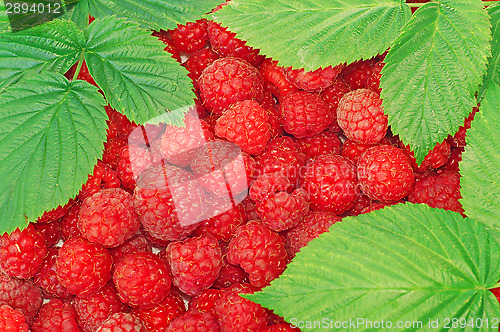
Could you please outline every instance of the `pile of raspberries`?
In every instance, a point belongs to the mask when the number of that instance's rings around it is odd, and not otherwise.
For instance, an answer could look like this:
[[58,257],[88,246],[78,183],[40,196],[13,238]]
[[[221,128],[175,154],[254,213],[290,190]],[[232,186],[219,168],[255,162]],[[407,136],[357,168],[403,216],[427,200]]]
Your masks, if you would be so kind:
[[[379,84],[384,55],[350,64],[309,71],[281,67],[278,62],[264,56],[214,21],[199,20],[178,26],[176,30],[153,32],[165,45],[165,49],[189,71],[197,97],[196,103],[186,115],[184,128],[162,124],[138,126],[108,106],[109,125],[104,154],[78,196],[65,205],[46,213],[35,223],[0,237],[0,330],[41,332],[76,331],[90,332],[125,331],[157,332],[188,331],[257,332],[300,331],[272,312],[238,295],[260,290],[281,274],[291,259],[308,243],[344,217],[362,214],[402,202],[420,203],[461,213],[458,166],[465,143],[465,134],[477,109],[472,111],[458,132],[435,147],[418,166],[412,151],[391,133],[381,105]],[[85,66],[78,77],[94,84]]]

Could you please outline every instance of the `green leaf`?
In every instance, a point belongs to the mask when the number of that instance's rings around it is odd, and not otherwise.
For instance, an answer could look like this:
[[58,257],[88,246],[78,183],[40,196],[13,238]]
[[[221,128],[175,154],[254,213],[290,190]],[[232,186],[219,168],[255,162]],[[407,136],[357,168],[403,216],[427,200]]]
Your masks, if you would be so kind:
[[73,21],[79,28],[83,29],[87,27],[89,23],[89,15],[88,0],[71,0],[69,1],[65,1],[65,8],[66,12],[63,18]]
[[248,45],[258,48],[265,54],[279,61],[280,65],[297,67],[310,70],[372,57],[385,51],[399,34],[401,29],[411,16],[411,11],[403,0],[352,0],[348,1],[334,0],[330,1],[318,0],[297,1],[285,0],[233,0],[218,11],[209,16],[236,33],[238,37],[247,41]]
[[500,87],[494,83],[486,90],[485,97],[481,104],[480,110],[475,116],[470,129],[467,132],[465,150],[462,155],[462,160],[460,164],[462,203],[466,215],[484,223],[500,234],[500,134],[497,127],[500,122]]
[[488,66],[486,75],[482,86],[480,90],[478,95],[478,99],[481,100],[484,96],[485,91],[487,87],[491,84],[500,84],[500,3],[496,2],[498,3],[494,3],[487,8],[488,13],[490,16],[490,22],[492,26],[492,39],[491,46],[492,44],[491,56],[488,60]]
[[166,112],[166,108],[171,110],[173,124],[182,124],[182,120],[187,107],[193,103],[194,95],[191,81],[187,75],[188,71],[172,58],[168,52],[163,51],[164,47],[163,43],[156,38],[151,36],[149,31],[140,29],[138,25],[123,18],[111,17],[98,19],[91,23],[85,31],[87,40],[85,60],[90,73],[104,93],[106,99],[112,107],[124,114],[131,120],[141,124]]
[[0,1],[0,33],[11,31],[10,21],[6,12],[6,9],[4,1]]
[[[500,246],[491,236],[482,223],[461,216],[453,212],[407,203],[389,207],[363,215],[345,218],[301,250],[280,277],[260,292],[245,297],[273,310],[290,322],[304,321],[317,321],[326,318],[334,322],[360,318],[370,321],[390,321],[395,329],[398,321],[422,321],[422,328],[406,329],[428,331],[435,330],[428,327],[429,319],[441,321],[439,330],[443,330],[444,318],[456,318],[489,320],[491,328],[492,318],[500,318],[499,303],[488,289],[495,285],[500,277]],[[360,325],[355,328],[334,329],[345,331],[376,330]],[[470,327],[463,329],[450,329],[458,331],[476,331],[480,329]],[[302,331],[326,331],[320,328],[306,328]],[[380,331],[390,330],[381,327]]]
[[46,72],[23,78],[20,82],[9,87],[0,97],[0,174],[0,234],[13,231],[16,227],[24,228],[29,221],[34,221],[46,211],[65,203],[76,195],[88,178],[98,158],[102,157],[103,143],[106,138],[106,113],[104,109],[105,101],[94,86],[81,80],[69,81],[61,74]]
[[45,70],[62,73],[65,73],[78,59],[82,51],[82,46],[85,42],[83,32],[72,22],[60,20],[55,20],[30,29],[14,33],[4,33],[0,35],[0,93],[7,87],[16,82],[24,75],[28,75]]
[[480,0],[445,0],[426,4],[417,10],[389,51],[385,60],[386,64],[382,71],[381,86],[384,111],[388,116],[392,131],[414,150],[416,159],[420,163],[431,149],[438,143],[442,142],[447,136],[455,133],[476,104],[475,94],[486,71],[487,58],[490,54],[490,26],[487,13]]

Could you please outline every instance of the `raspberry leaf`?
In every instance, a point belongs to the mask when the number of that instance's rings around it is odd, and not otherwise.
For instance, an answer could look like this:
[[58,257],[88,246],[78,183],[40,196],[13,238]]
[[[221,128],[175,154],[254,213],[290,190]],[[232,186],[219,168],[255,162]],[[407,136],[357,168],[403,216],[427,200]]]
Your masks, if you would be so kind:
[[65,203],[77,194],[93,169],[97,159],[101,157],[106,134],[106,113],[104,109],[105,101],[94,86],[81,80],[69,81],[59,73],[45,72],[24,77],[17,83],[9,87],[0,97],[0,173],[0,234],[13,231],[16,227],[25,228],[28,221],[34,221],[46,211]]
[[[363,215],[345,218],[300,251],[281,276],[260,292],[242,296],[273,310],[288,321],[321,321],[324,317],[335,322],[359,318],[371,321],[390,321],[395,329],[397,321],[421,321],[422,327],[411,330],[428,330],[428,320],[439,320],[442,328],[445,317],[470,320],[500,318],[497,298],[487,289],[494,287],[500,277],[500,246],[492,237],[483,224],[468,218],[464,219],[457,213],[408,203],[389,207]],[[347,330],[363,331],[370,329],[363,324]],[[306,331],[317,331],[322,330],[310,328]]]
[[403,0],[365,0],[335,1],[311,0],[307,1],[273,0],[233,0],[218,11],[209,16],[236,33],[238,37],[247,41],[249,45],[261,49],[263,53],[279,61],[280,65],[289,66],[310,70],[346,62],[350,63],[360,59],[367,59],[384,52],[399,34],[400,30],[411,16],[411,11]]
[[12,31],[11,30],[11,28],[8,16],[6,11],[5,2],[3,1],[1,2],[0,3],[0,32]]
[[85,31],[87,40],[85,58],[86,63],[90,73],[103,92],[110,105],[133,121],[141,123],[166,113],[166,108],[170,110],[169,116],[166,120],[173,124],[182,124],[183,116],[187,106],[193,104],[194,94],[192,90],[192,83],[187,75],[188,71],[172,58],[169,53],[163,51],[164,45],[156,38],[151,36],[147,30],[139,29],[138,24],[112,16],[93,21]]
[[453,135],[463,123],[464,119],[476,104],[475,94],[486,71],[487,58],[490,54],[490,25],[487,12],[480,0],[449,0],[428,3],[417,10],[392,46],[385,60],[381,81],[383,105],[393,132],[398,135],[405,144],[409,144],[414,151],[418,164],[436,144],[441,142],[449,135]]
[[500,121],[500,87],[494,83],[486,90],[485,97],[480,106],[480,110],[475,116],[470,128],[467,132],[465,150],[462,155],[462,160],[460,164],[461,184],[462,204],[466,214],[484,223],[497,232],[500,238],[500,154],[500,135],[498,131],[498,125]]
[[487,8],[488,13],[490,16],[490,22],[492,26],[492,44],[491,56],[488,60],[488,67],[486,75],[484,78],[483,86],[481,88],[478,95],[478,99],[481,100],[484,96],[485,91],[487,87],[491,84],[500,84],[500,3],[497,2]]
[[55,20],[30,29],[14,33],[6,33],[0,34],[0,94],[5,88],[19,80],[24,75],[28,75],[45,70],[62,73],[65,73],[78,59],[82,51],[82,46],[85,42],[83,32],[72,22],[60,20]]

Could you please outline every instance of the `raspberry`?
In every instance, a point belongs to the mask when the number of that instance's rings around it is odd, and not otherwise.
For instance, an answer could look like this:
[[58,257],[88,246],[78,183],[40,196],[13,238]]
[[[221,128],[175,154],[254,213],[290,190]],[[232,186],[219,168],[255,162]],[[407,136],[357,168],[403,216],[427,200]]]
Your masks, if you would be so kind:
[[370,76],[368,78],[366,84],[368,89],[372,90],[380,95],[381,91],[380,86],[381,72],[385,64],[384,64],[382,60],[376,62],[372,68],[372,72]]
[[247,220],[258,220],[259,218],[256,212],[256,205],[254,201],[248,197],[241,202],[247,216]]
[[208,40],[207,29],[207,21],[203,19],[195,22],[188,22],[184,25],[178,24],[177,28],[169,31],[172,40],[179,51],[183,52],[192,53],[204,47]]
[[49,250],[42,263],[39,269],[35,274],[33,278],[33,282],[43,290],[44,297],[50,298],[55,297],[60,298],[66,300],[71,299],[73,295],[62,285],[57,277],[57,271],[56,262],[59,250],[57,247],[49,249]]
[[475,115],[479,109],[475,106],[474,108],[467,118],[465,119],[464,124],[465,125],[461,126],[454,136],[449,136],[448,141],[452,146],[457,147],[464,147],[466,143],[465,139],[467,130],[470,128]]
[[339,138],[336,134],[330,131],[324,131],[320,133],[311,137],[302,138],[296,141],[299,145],[303,153],[309,158],[313,158],[317,157],[321,155],[332,154],[340,154],[342,143]]
[[164,123],[159,123],[154,125],[149,123],[135,127],[132,132],[128,136],[128,144],[134,144],[144,148],[150,147],[153,141],[157,140],[163,134],[165,130],[167,125]]
[[291,92],[284,96],[280,108],[280,115],[285,131],[293,135],[297,138],[302,138],[315,135],[321,132],[331,124],[334,118],[332,113],[329,108],[328,104],[317,94],[304,91]]
[[339,155],[324,155],[318,157],[307,164],[301,182],[302,186],[310,196],[310,207],[315,210],[320,210],[340,214],[349,209],[353,204],[356,197],[356,188],[357,184],[355,167],[345,158]]
[[123,186],[128,189],[134,190],[136,186],[136,179],[144,170],[152,166],[156,162],[163,158],[147,149],[134,144],[130,144],[122,148],[120,152],[120,160],[117,167],[117,175],[120,179]]
[[80,329],[76,321],[76,315],[72,304],[68,302],[64,302],[57,297],[42,305],[38,315],[31,328],[31,332],[79,332]]
[[379,145],[388,145],[391,143],[385,138],[377,143],[373,144],[365,144],[359,143],[351,139],[347,139],[344,143],[342,148],[341,155],[351,161],[355,165],[357,165],[359,159],[364,152],[370,148]]
[[62,218],[69,210],[71,207],[75,202],[74,200],[70,200],[68,203],[63,206],[59,206],[53,210],[47,211],[37,220],[37,223],[44,223],[58,220]]
[[251,284],[256,287],[263,287],[282,273],[286,266],[287,258],[284,241],[282,237],[268,228],[268,227],[256,221],[251,221],[246,224],[238,228],[230,242],[228,248],[227,259],[230,264],[239,265],[249,274],[249,279]]
[[286,323],[279,323],[281,324],[277,324],[269,326],[259,331],[262,332],[300,332],[300,329],[293,327],[290,325]]
[[303,247],[307,245],[312,240],[321,234],[328,231],[329,227],[337,222],[341,221],[341,218],[331,213],[322,211],[310,211],[305,217],[302,223],[293,228],[292,228],[285,233],[286,245],[288,252],[293,256]]
[[113,169],[116,170],[120,159],[120,152],[121,148],[127,145],[127,140],[119,138],[112,138],[114,139],[107,140],[104,144],[104,150],[102,158],[101,158],[104,163],[108,165]]
[[221,268],[222,253],[217,240],[209,234],[193,238],[189,238],[184,241],[170,243],[167,248],[167,257],[171,272],[174,284],[184,293],[188,295],[194,295],[211,286],[218,276]]
[[210,288],[202,291],[198,294],[191,298],[189,304],[189,310],[195,310],[204,312],[215,313],[214,308],[215,310],[215,301],[219,298],[222,291],[218,289]]
[[255,201],[262,201],[272,195],[280,191],[291,192],[293,188],[292,184],[284,174],[280,171],[272,173],[266,173],[261,175],[253,182],[251,187],[249,193],[250,198]]
[[154,236],[160,239],[169,241],[182,240],[198,226],[191,222],[198,220],[203,215],[205,211],[203,190],[199,187],[192,174],[180,168],[169,165],[163,165],[159,164],[142,173],[138,179],[138,184],[135,189],[133,198],[136,211],[139,214],[142,225]]
[[132,196],[121,188],[103,189],[84,200],[79,212],[78,227],[86,239],[92,242],[98,243],[106,247],[116,247],[132,237],[139,229],[140,224],[133,206]]
[[115,266],[115,270],[113,274],[113,281],[115,284],[119,295],[122,301],[134,306],[149,308],[159,303],[170,293],[171,283],[171,279],[167,265],[154,254],[147,252],[131,253],[125,256],[121,262]]
[[179,332],[183,331],[190,332],[219,332],[219,325],[217,321],[213,315],[207,312],[203,312],[195,310],[189,310],[189,311],[173,320],[165,332]]
[[365,144],[369,143],[374,144],[381,140],[386,134],[388,126],[388,118],[384,113],[381,105],[382,101],[377,93],[367,89],[358,89],[345,94],[339,102],[337,112],[337,121],[347,137],[361,143]]
[[437,174],[433,173],[416,180],[413,189],[408,197],[408,201],[414,203],[424,203],[434,208],[440,208],[453,211],[458,212],[464,215],[464,211],[460,202],[461,197],[460,188],[460,174],[456,171],[446,171]]
[[366,214],[371,212],[374,211],[382,209],[388,206],[394,205],[394,203],[392,202],[375,202],[373,203],[367,207],[364,208],[361,212],[361,214]]
[[[82,65],[78,74],[77,79],[83,80],[97,87],[97,85],[95,81],[90,74],[87,66],[85,61],[83,61]],[[79,63],[76,63],[63,75],[70,80],[72,79],[76,71],[78,64]]]
[[320,68],[316,70],[307,72],[303,69],[297,69],[293,70],[291,67],[285,68],[285,73],[288,80],[300,89],[310,92],[314,92],[321,91],[325,89],[332,84],[335,79],[345,66],[346,65],[341,64],[334,67],[330,66],[325,68]]
[[8,305],[2,305],[0,308],[0,330],[4,332],[29,332],[28,326],[23,315],[20,311],[15,310]]
[[360,214],[362,214],[363,209],[364,209],[370,206],[374,201],[370,198],[361,192],[359,192],[357,197],[352,207],[348,212],[349,217],[350,216],[356,216]]
[[373,67],[378,61],[377,57],[372,59],[364,60],[357,61],[348,65],[342,72],[341,75],[344,81],[350,86],[352,90],[363,88],[368,88],[368,81],[372,75],[373,71]]
[[252,100],[246,100],[241,102],[237,102],[231,106],[216,122],[215,131],[216,135],[236,144],[244,151],[250,154],[258,155],[263,151],[271,136],[269,118],[265,109],[261,107],[258,103]]
[[241,205],[235,205],[228,210],[222,212],[213,217],[201,222],[198,228],[194,232],[195,235],[209,234],[216,238],[219,242],[220,241],[228,242],[233,235],[235,231],[240,225],[244,224],[247,220],[245,212]]
[[43,236],[35,230],[35,227],[30,223],[25,229],[21,231],[17,229],[9,235],[8,233],[4,233],[0,238],[0,270],[9,276],[25,279],[31,278],[36,272],[42,263],[44,257],[47,252],[47,248]]
[[108,106],[105,106],[105,109],[108,116],[110,122],[114,124],[117,130],[117,137],[123,139],[128,139],[130,134],[137,128],[137,125],[129,120],[126,116]]
[[408,195],[412,188],[414,181],[414,174],[410,164],[404,153],[396,147],[389,145],[383,145],[369,148],[359,159],[357,172],[362,191],[368,196],[373,199],[383,201],[396,201]]
[[270,195],[266,200],[258,201],[256,205],[257,213],[264,224],[274,231],[279,232],[286,230],[295,226],[300,223],[308,212],[309,208],[307,193],[302,189],[296,189],[290,194],[283,191]]
[[432,168],[436,169],[442,166],[447,162],[451,152],[451,148],[446,140],[441,143],[437,144],[425,157],[421,164],[418,166],[413,152],[408,145],[404,146],[402,144],[402,149],[408,158],[415,172],[421,173],[426,171],[427,169]]
[[113,258],[113,264],[115,265],[119,263],[126,255],[130,253],[141,252],[152,252],[152,245],[144,235],[140,234],[137,234],[122,244],[116,247],[108,249]]
[[228,263],[227,258],[228,243],[222,242],[221,241],[220,246],[223,253],[221,270],[219,276],[216,280],[212,286],[212,288],[218,289],[227,288],[235,284],[239,284],[243,283],[248,282],[248,275],[239,265],[235,265]]
[[105,285],[111,276],[112,257],[106,249],[99,244],[89,242],[82,237],[74,237],[64,242],[60,250],[56,260],[58,277],[62,285],[66,287],[70,293],[78,295],[87,295],[95,292]]
[[464,148],[457,148],[452,150],[449,157],[447,162],[442,168],[447,170],[454,171],[458,171],[459,169],[459,163],[462,159],[462,154],[464,150]]
[[274,107],[265,107],[269,120],[270,128],[270,132],[271,138],[275,138],[276,137],[281,136],[284,134],[284,130],[279,117],[279,109]]
[[27,324],[31,325],[42,304],[42,295],[40,289],[29,281],[25,280],[20,280],[15,278],[11,278],[0,272],[0,306],[7,305],[16,310],[20,311],[24,316]]
[[257,69],[244,60],[231,57],[216,60],[204,70],[198,81],[201,96],[204,102],[204,106],[209,110],[220,115],[232,104],[236,102],[251,99],[261,102],[263,95],[263,83],[261,75]]
[[108,283],[97,292],[84,296],[76,296],[74,300],[74,305],[77,321],[83,332],[93,332],[112,314],[123,311],[125,308],[124,304],[121,302],[116,290],[112,284]]
[[116,174],[109,166],[100,161],[98,161],[91,176],[90,174],[88,180],[80,191],[78,195],[79,199],[83,201],[83,200],[97,192],[102,189],[115,188],[119,188],[121,183]]
[[186,311],[183,299],[179,296],[171,293],[161,302],[152,308],[143,308],[137,307],[132,310],[131,313],[142,321],[148,332],[163,332],[177,316],[182,315]]
[[341,79],[337,78],[328,88],[321,92],[321,97],[328,103],[331,110],[333,114],[336,114],[339,102],[343,96],[351,90],[349,86]]
[[112,315],[95,331],[98,332],[148,332],[141,320],[129,313],[124,313],[120,312]]
[[35,228],[36,232],[37,232],[43,236],[44,240],[47,248],[52,247],[60,240],[61,236],[61,226],[60,222],[56,221],[41,223],[38,222],[33,224]]
[[267,326],[268,316],[265,310],[260,305],[243,298],[238,295],[244,293],[253,293],[254,289],[248,284],[243,284],[241,285],[235,285],[226,290],[221,293],[215,304],[215,312],[220,324],[221,331],[228,332],[255,331],[259,331]]
[[191,54],[184,64],[184,65],[189,72],[188,76],[192,79],[195,89],[199,91],[198,80],[204,70],[211,64],[220,57],[211,49],[209,48],[203,48]]
[[297,90],[297,87],[288,80],[284,72],[284,68],[278,65],[278,61],[274,61],[271,59],[266,59],[262,64],[260,68],[260,72],[264,79],[273,84],[279,91],[279,96],[284,96],[289,92]]
[[70,209],[66,215],[62,218],[61,223],[61,235],[63,240],[65,241],[72,237],[77,236],[81,236],[81,233],[77,226],[79,210],[81,206],[82,202],[80,201],[73,205]]
[[208,21],[208,35],[210,44],[214,51],[222,57],[235,57],[243,59],[255,66],[259,65],[263,61],[265,57],[259,54],[259,50],[245,45],[246,42],[236,38],[236,34],[228,31],[228,29],[213,21]]
[[180,63],[182,62],[181,59],[180,55],[179,50],[170,37],[168,32],[163,30],[159,30],[161,31],[153,31],[152,36],[154,36],[158,38],[163,42],[165,46],[164,51],[166,51],[171,54],[172,57]]

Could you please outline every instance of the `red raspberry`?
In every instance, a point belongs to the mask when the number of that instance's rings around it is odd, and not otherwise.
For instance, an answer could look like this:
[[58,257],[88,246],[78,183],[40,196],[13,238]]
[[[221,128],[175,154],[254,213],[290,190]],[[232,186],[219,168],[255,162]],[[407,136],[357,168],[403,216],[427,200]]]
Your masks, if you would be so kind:
[[333,114],[336,114],[339,102],[343,96],[351,90],[349,86],[341,79],[337,78],[328,88],[321,92],[321,97],[328,103]]
[[352,207],[348,212],[347,215],[352,216],[356,216],[362,213],[363,210],[371,205],[371,204],[375,202],[370,198],[361,192],[359,192],[357,197]]
[[310,207],[315,210],[320,210],[340,214],[352,207],[356,196],[356,188],[357,184],[355,167],[345,158],[339,155],[323,155],[309,162],[304,170],[304,174],[301,180],[302,188],[304,188],[309,195],[310,199]]
[[293,327],[290,325],[286,323],[279,323],[281,324],[277,324],[269,326],[259,331],[262,332],[300,332],[300,329]]
[[462,154],[464,150],[464,148],[457,148],[452,150],[449,157],[447,162],[442,168],[447,170],[454,171],[458,171],[459,169],[459,163],[462,159]]
[[184,301],[180,296],[170,293],[163,301],[151,308],[143,308],[137,307],[132,310],[131,313],[142,321],[148,332],[164,332],[166,329],[175,318],[183,314],[186,310]]
[[475,115],[479,109],[475,106],[473,110],[465,120],[463,126],[461,126],[454,136],[449,136],[448,141],[452,146],[457,147],[464,147],[466,144],[466,139],[465,141],[467,131],[470,127]]
[[365,144],[369,143],[374,144],[381,140],[386,134],[388,126],[388,119],[383,110],[382,105],[382,101],[377,93],[367,89],[358,89],[345,94],[339,102],[337,113],[337,121],[347,137],[361,143]]
[[169,241],[182,240],[198,226],[196,223],[205,212],[205,200],[203,191],[198,184],[192,174],[180,168],[169,165],[163,165],[159,164],[142,173],[138,180],[138,184],[134,192],[134,205],[139,216],[142,224],[152,235],[160,239]]
[[108,165],[113,169],[116,170],[120,159],[120,151],[123,147],[127,145],[127,140],[119,138],[112,138],[114,139],[107,140],[104,144],[104,150],[102,158],[101,158],[104,163]]
[[141,320],[133,315],[128,313],[124,313],[120,312],[112,315],[95,331],[98,332],[148,332]]
[[261,75],[257,69],[244,60],[231,57],[218,59],[204,70],[198,81],[201,96],[207,109],[217,114],[221,114],[232,104],[236,102],[251,99],[261,102],[263,95],[263,83]]
[[272,173],[266,173],[261,175],[253,182],[251,187],[249,193],[250,198],[255,201],[261,201],[271,196],[280,191],[291,192],[293,188],[293,186],[287,177],[280,171]]
[[108,116],[110,122],[113,123],[117,130],[117,137],[128,140],[130,134],[137,128],[137,124],[132,122],[123,114],[113,109],[109,106],[105,106],[105,109]]
[[132,237],[139,229],[140,224],[133,206],[132,196],[124,190],[119,188],[101,190],[84,200],[79,212],[78,227],[86,239],[92,242],[98,243],[106,247],[116,247]]
[[372,90],[380,95],[381,91],[380,86],[381,72],[385,64],[381,59],[380,61],[376,62],[372,68],[372,72],[370,76],[368,78],[366,84],[368,89]]
[[70,299],[73,295],[62,285],[57,277],[57,269],[56,262],[59,250],[59,247],[49,249],[49,250],[42,263],[39,269],[35,274],[33,278],[33,282],[43,290],[44,296],[48,298],[57,297],[66,300]]
[[21,231],[17,229],[10,234],[4,233],[0,238],[0,270],[9,276],[16,277],[22,279],[29,279],[34,275],[42,263],[44,257],[47,252],[47,248],[43,236],[35,230],[35,227],[30,223],[25,229]]
[[229,244],[227,256],[229,264],[240,265],[249,275],[249,279],[251,284],[256,287],[263,287],[282,273],[286,266],[287,258],[284,241],[282,237],[268,228],[268,227],[256,221],[251,221],[237,229]]
[[112,284],[108,283],[97,292],[84,296],[76,296],[74,300],[74,305],[77,321],[83,332],[93,332],[112,314],[123,311],[125,308],[124,304],[121,302],[116,290]]
[[[83,61],[82,65],[78,74],[77,79],[83,80],[97,87],[97,85],[95,81],[90,74],[87,66],[85,61]],[[63,75],[70,80],[72,79],[76,71],[78,64],[79,63],[76,63]]]
[[120,263],[115,266],[115,270],[113,274],[113,279],[122,302],[126,302],[131,305],[148,308],[160,303],[170,292],[171,284],[171,278],[166,264],[159,258],[155,254],[146,252],[128,254]]
[[416,180],[413,189],[408,197],[408,201],[414,203],[424,203],[434,208],[440,208],[453,211],[458,212],[464,215],[464,211],[460,202],[461,197],[460,188],[460,174],[456,171],[446,171],[437,174],[433,173]]
[[95,167],[92,176],[90,174],[87,182],[80,191],[78,195],[79,199],[83,201],[83,200],[97,192],[102,189],[115,188],[119,188],[121,183],[116,174],[108,165],[100,161],[98,161]]
[[42,304],[42,295],[40,289],[29,281],[25,280],[20,280],[15,278],[11,278],[0,272],[0,306],[7,305],[16,310],[20,311],[24,316],[27,324],[31,325]]
[[328,231],[329,227],[337,222],[341,222],[341,218],[328,212],[320,211],[310,211],[308,215],[304,218],[303,222],[285,233],[286,244],[288,252],[293,256],[303,247],[307,245],[312,240],[321,234]]
[[390,145],[390,142],[385,138],[377,143],[373,144],[365,144],[359,143],[352,139],[348,139],[344,142],[341,153],[342,156],[348,159],[355,165],[357,165],[359,159],[364,152],[370,148],[379,145]]
[[235,231],[240,225],[244,224],[247,220],[245,212],[241,205],[236,205],[232,207],[232,208],[204,221],[201,222],[199,226],[194,232],[195,235],[209,234],[216,238],[219,242],[220,241],[228,242],[233,235]]
[[372,59],[356,61],[356,62],[350,64],[342,71],[341,75],[344,81],[350,86],[352,90],[363,88],[368,88],[368,81],[372,75],[373,71],[373,67],[379,60],[376,58],[372,58]]
[[154,125],[147,123],[145,125],[137,126],[128,136],[128,145],[134,144],[144,148],[150,147],[154,141],[161,137],[165,130],[167,125],[164,123],[159,123]]
[[409,194],[412,188],[415,179],[413,171],[407,158],[403,152],[396,147],[389,145],[383,145],[369,148],[359,159],[357,172],[362,191],[368,196],[373,199],[383,201],[397,201]]
[[227,139],[236,144],[244,151],[250,154],[257,155],[261,153],[264,149],[271,137],[270,132],[271,128],[266,110],[256,102],[252,100],[246,100],[241,102],[237,102],[229,107],[229,109],[216,121],[215,132],[217,136]]
[[259,54],[259,50],[245,45],[246,42],[236,38],[236,34],[229,31],[228,29],[213,21],[208,21],[208,35],[211,47],[222,57],[235,57],[243,59],[255,66],[259,65],[263,61],[265,57]]
[[82,237],[74,237],[64,242],[60,250],[56,260],[58,277],[62,285],[66,287],[70,293],[78,295],[87,295],[95,292],[105,285],[111,276],[112,257],[107,250],[99,244],[89,242]]
[[191,298],[189,304],[189,310],[195,310],[215,314],[215,304],[216,300],[220,297],[222,290],[211,288],[202,291],[198,294]]
[[317,94],[304,91],[291,92],[284,96],[280,108],[280,115],[285,131],[293,135],[298,138],[302,138],[315,135],[321,132],[331,124],[334,118],[332,113],[329,108],[328,104]]
[[279,116],[279,109],[274,107],[265,107],[269,120],[270,128],[270,132],[271,138],[276,138],[274,137],[282,136],[284,133],[283,125],[281,123]]
[[426,171],[427,169],[432,168],[436,169],[442,166],[447,162],[451,152],[451,148],[446,140],[441,143],[437,144],[425,157],[421,164],[417,165],[416,159],[415,159],[413,151],[411,151],[409,146],[401,144],[402,149],[408,158],[415,172],[421,173]]
[[170,243],[167,248],[167,257],[171,272],[174,284],[184,293],[188,295],[194,295],[211,286],[218,276],[221,268],[222,253],[217,240],[209,234],[193,238],[189,238],[184,241]]
[[154,36],[160,39],[166,46],[164,50],[171,54],[172,57],[180,63],[182,62],[180,55],[179,50],[170,37],[168,32],[163,30],[158,31],[153,31],[152,36]]
[[361,214],[365,214],[369,213],[373,211],[379,210],[385,208],[386,206],[390,206],[396,204],[393,202],[375,202],[373,203],[367,207],[364,208],[361,212]]
[[342,143],[339,138],[338,135],[333,132],[329,131],[324,131],[320,133],[311,137],[302,138],[296,141],[299,145],[303,153],[309,158],[313,158],[317,157],[321,155],[332,154],[340,154]]
[[203,312],[195,310],[189,310],[189,311],[173,320],[165,332],[179,332],[183,331],[190,332],[219,332],[219,325],[215,317],[211,314],[207,312]]
[[284,68],[278,65],[278,61],[274,61],[271,59],[266,59],[262,64],[260,68],[260,72],[263,77],[269,82],[273,84],[279,91],[279,96],[284,96],[289,92],[297,90],[298,88],[288,80],[284,72]]
[[189,72],[188,76],[192,79],[195,89],[199,91],[198,80],[204,70],[215,61],[220,57],[210,48],[203,48],[190,55],[190,57],[185,61],[184,65]]
[[59,206],[53,210],[47,211],[37,220],[37,223],[43,223],[55,221],[61,219],[68,212],[71,207],[75,202],[72,198],[68,203],[63,206]]
[[216,280],[212,286],[212,288],[219,289],[227,288],[235,284],[239,284],[243,283],[248,282],[248,275],[239,265],[235,265],[228,263],[227,258],[227,251],[228,243],[221,242],[220,246],[223,254],[222,261],[222,265],[221,270],[219,276]]
[[178,24],[177,28],[169,31],[171,38],[179,51],[183,52],[192,53],[204,47],[208,40],[207,29],[207,21],[203,19],[195,22],[188,22],[184,25]]
[[64,302],[57,298],[55,298],[44,304],[43,304],[31,328],[31,332],[80,332],[80,329],[76,321],[76,316],[74,308],[72,304],[68,302]]
[[113,258],[113,264],[116,266],[126,255],[130,253],[141,252],[152,252],[152,245],[144,235],[140,234],[137,234],[122,244],[114,248],[110,248],[109,251]]
[[321,91],[325,89],[332,84],[335,79],[345,66],[346,65],[341,64],[334,67],[330,66],[325,68],[320,68],[316,70],[307,72],[303,69],[297,69],[293,70],[291,67],[285,68],[285,73],[288,80],[300,89],[310,92],[314,92]]
[[61,226],[60,222],[56,221],[41,223],[34,223],[35,230],[40,234],[41,234],[44,239],[47,248],[52,247],[60,240],[61,236]]
[[66,215],[62,218],[61,223],[61,235],[63,240],[65,241],[72,237],[77,236],[81,236],[81,233],[77,226],[79,210],[81,206],[82,202],[80,201],[73,205],[70,209]]
[[163,158],[147,149],[134,144],[131,144],[122,148],[120,152],[120,160],[117,167],[117,175],[120,179],[123,186],[128,189],[134,190],[136,186],[136,179],[142,172]]
[[12,308],[8,305],[2,305],[0,308],[0,330],[4,332],[28,332],[29,330],[28,326],[26,323],[25,318],[21,312]]
[[237,294],[244,294],[253,293],[254,289],[248,284],[243,284],[241,285],[235,285],[221,292],[219,299],[216,300],[215,307],[215,312],[220,324],[221,331],[228,332],[255,331],[259,331],[267,326],[268,316],[265,310],[260,305],[243,298]]

